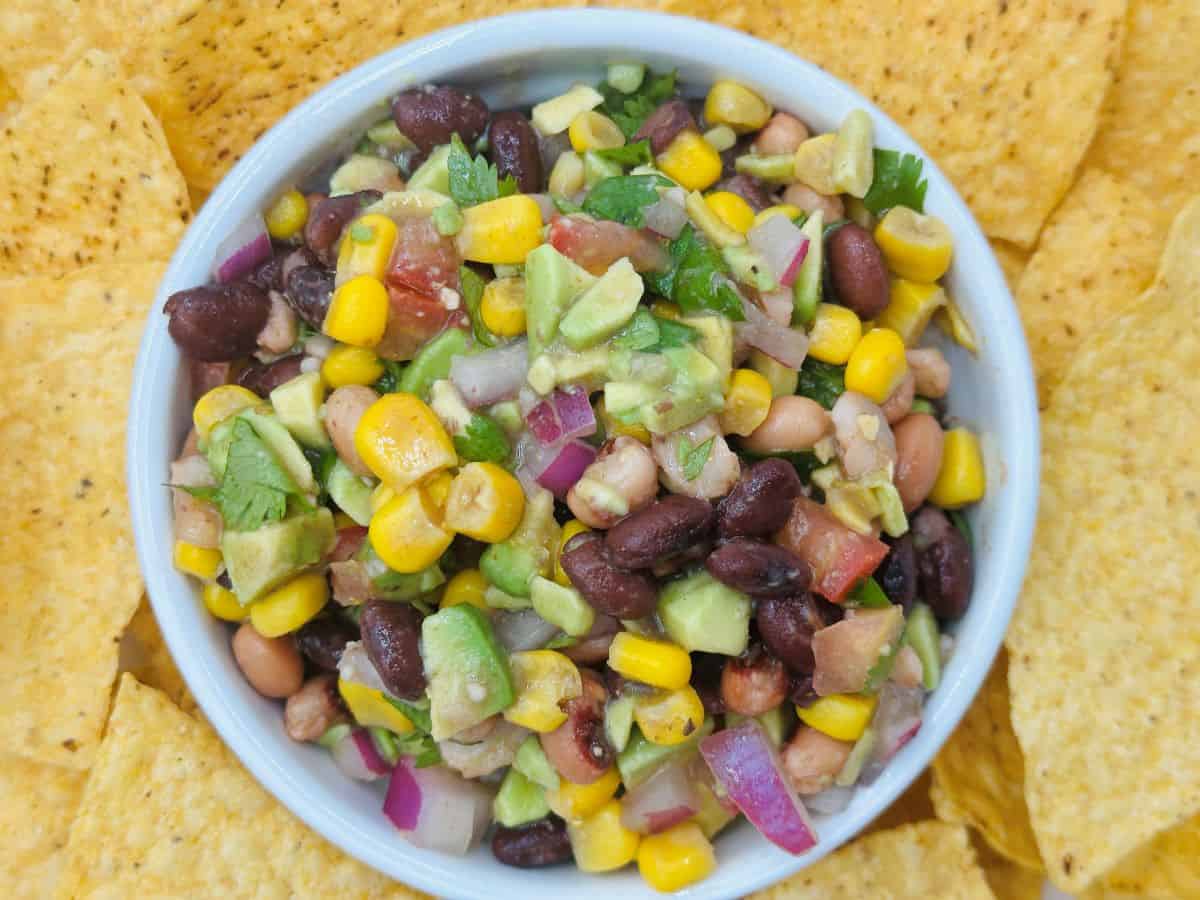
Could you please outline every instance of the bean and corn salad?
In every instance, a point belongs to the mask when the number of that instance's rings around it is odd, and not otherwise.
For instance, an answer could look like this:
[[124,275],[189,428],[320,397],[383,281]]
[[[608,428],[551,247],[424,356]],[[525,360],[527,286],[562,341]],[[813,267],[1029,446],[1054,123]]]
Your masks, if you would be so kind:
[[953,643],[940,627],[966,612],[972,581],[971,533],[960,511],[985,494],[980,440],[944,413],[952,370],[939,348],[921,343],[931,321],[970,350],[975,339],[940,283],[954,252],[948,226],[925,211],[921,159],[874,146],[871,118],[858,110],[821,135],[742,84],[718,80],[700,102],[681,97],[674,75],[621,63],[596,87],[581,84],[528,110],[491,111],[482,98],[446,85],[405,89],[350,153],[329,162],[238,229],[218,252],[212,282],[169,297],[169,331],[191,367],[194,426],[172,468],[176,567],[201,582],[205,608],[231,625],[233,658],[256,691],[281,701],[287,735],[326,748],[350,778],[387,781],[383,812],[417,846],[462,854],[486,838],[499,861],[524,868],[571,861],[588,873],[636,865],[653,888],[670,892],[704,878],[715,866],[712,838],[742,814],[775,844],[799,854],[817,842],[809,815],[839,812],[913,735]]

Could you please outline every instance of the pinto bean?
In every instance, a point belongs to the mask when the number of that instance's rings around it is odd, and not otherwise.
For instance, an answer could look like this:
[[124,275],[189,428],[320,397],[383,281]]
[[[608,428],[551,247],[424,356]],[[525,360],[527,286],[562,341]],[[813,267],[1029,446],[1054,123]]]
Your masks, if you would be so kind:
[[949,388],[951,377],[951,368],[941,351],[936,348],[915,348],[906,351],[906,359],[915,379],[915,389],[918,394],[933,399],[944,397]]
[[761,454],[785,451],[790,452],[811,450],[817,442],[833,432],[833,424],[828,411],[813,399],[797,395],[784,395],[773,399],[766,418],[753,432],[742,440],[743,448],[753,453]]
[[652,153],[657,155],[665,151],[678,134],[687,129],[697,129],[696,122],[685,100],[675,98],[662,104],[649,115],[634,136],[635,141],[649,139]]
[[338,388],[330,394],[326,401],[325,425],[339,458],[356,474],[370,476],[372,472],[361,458],[355,446],[354,436],[358,423],[366,409],[377,400],[379,395],[369,387],[358,385],[348,385]]
[[875,577],[890,601],[901,606],[907,614],[915,601],[917,594],[917,571],[915,549],[911,533],[907,533],[893,542],[888,554],[880,566]]
[[788,690],[788,675],[784,667],[777,659],[759,650],[743,658],[728,659],[724,667],[721,680],[721,697],[727,709],[740,715],[749,716],[758,716],[780,705],[786,699]]
[[761,155],[769,155],[792,154],[810,135],[808,127],[799,119],[785,112],[776,112],[758,134],[753,143],[756,152]]
[[242,370],[237,379],[238,384],[265,398],[277,387],[291,380],[301,374],[301,365],[304,358],[304,354],[293,354],[275,360],[269,363],[263,363],[253,360]]
[[170,318],[167,330],[185,356],[205,362],[227,362],[249,355],[257,348],[257,336],[267,321],[271,305],[268,294],[245,281],[219,285],[207,285],[177,292],[167,300],[163,310]]
[[837,229],[826,241],[831,278],[839,300],[863,319],[873,319],[885,309],[890,299],[889,275],[886,263],[870,232],[855,223],[848,223]]
[[401,91],[392,102],[392,114],[397,128],[426,155],[436,147],[449,142],[453,134],[457,133],[465,144],[470,146],[482,135],[488,123],[489,111],[487,104],[478,96],[447,86],[428,85]]
[[827,223],[842,219],[845,215],[844,204],[840,196],[820,194],[807,185],[800,182],[796,182],[788,187],[783,193],[782,198],[783,203],[793,205],[807,213],[811,213],[820,210],[823,214],[823,220]]
[[236,663],[249,684],[259,693],[268,698],[283,699],[293,694],[301,688],[303,681],[303,661],[290,635],[274,638],[267,638],[258,633],[250,623],[244,623],[235,633],[232,639],[232,650]]
[[672,494],[626,517],[605,534],[605,546],[610,557],[629,569],[649,568],[656,562],[679,554],[694,544],[707,538],[713,530],[715,515],[712,505],[705,500]]
[[269,295],[271,305],[267,320],[257,337],[258,346],[267,352],[276,354],[285,352],[296,342],[298,335],[298,325],[296,313],[286,301],[283,295],[277,291],[272,290]]
[[492,161],[496,164],[500,176],[510,175],[517,181],[520,192],[532,194],[542,190],[543,173],[542,160],[537,135],[528,118],[518,111],[504,111],[493,116],[489,131],[489,151]]
[[416,699],[425,691],[426,682],[420,650],[421,614],[408,604],[385,601],[369,601],[363,605],[360,623],[363,646],[389,692],[401,698]]
[[506,865],[522,868],[536,868],[566,862],[572,859],[572,852],[564,820],[552,815],[531,823],[512,828],[497,824],[492,839],[492,851],[497,860]]
[[737,537],[718,547],[708,558],[705,564],[708,571],[715,579],[741,592],[756,598],[799,595],[807,591],[812,578],[811,568],[806,563],[788,549],[753,538]]
[[723,537],[771,535],[787,523],[794,500],[802,492],[802,485],[794,467],[780,458],[769,458],[756,463],[745,470],[729,494],[719,502],[717,509],[719,534]]
[[339,617],[331,616],[322,616],[309,621],[296,632],[296,644],[302,655],[320,669],[335,673],[347,643],[359,639],[352,626]]
[[888,423],[894,425],[906,417],[911,410],[915,395],[915,377],[910,370],[905,375],[901,382],[885,400],[880,407]]
[[575,784],[591,784],[604,774],[612,763],[614,752],[605,735],[603,721],[608,692],[599,676],[590,670],[584,669],[580,672],[583,682],[583,690],[580,696],[567,702],[564,707],[568,719],[555,730],[539,736],[542,748],[551,763],[562,777]]
[[944,434],[938,421],[929,414],[920,413],[906,416],[894,429],[896,453],[895,485],[907,514],[919,508],[928,496],[938,475],[943,454]]
[[320,331],[329,308],[335,284],[334,272],[315,266],[301,266],[293,270],[286,276],[284,298],[301,319],[314,329]]
[[967,540],[941,510],[926,505],[912,520],[912,530],[916,552],[920,595],[940,619],[958,619],[964,614],[969,603],[973,579],[973,561]]
[[640,442],[630,436],[619,436],[604,445],[596,458],[586,469],[567,494],[567,504],[577,519],[592,528],[608,528],[622,517],[646,506],[654,499],[658,486],[656,463],[650,451]]
[[781,755],[784,768],[792,785],[800,795],[809,795],[819,793],[832,785],[834,779],[844,766],[853,747],[852,743],[835,739],[813,728],[801,726],[785,746]]
[[309,249],[324,266],[332,267],[336,262],[339,240],[346,225],[360,213],[362,209],[381,198],[382,194],[379,190],[362,190],[353,193],[324,198],[313,204],[304,231],[304,242]]
[[322,674],[310,679],[295,693],[288,697],[284,711],[285,730],[292,739],[301,742],[317,741],[331,726],[346,718],[337,690],[337,677],[333,674]]
[[618,618],[635,619],[650,615],[657,606],[657,592],[653,580],[644,573],[627,571],[614,563],[605,549],[605,543],[599,535],[590,532],[574,536],[566,545],[560,558],[561,565],[575,587],[589,604],[598,611]]
[[756,620],[761,637],[768,650],[792,671],[803,674],[812,672],[815,664],[812,648],[812,638],[816,631],[828,624],[820,607],[808,594],[794,597],[767,597],[757,603]]

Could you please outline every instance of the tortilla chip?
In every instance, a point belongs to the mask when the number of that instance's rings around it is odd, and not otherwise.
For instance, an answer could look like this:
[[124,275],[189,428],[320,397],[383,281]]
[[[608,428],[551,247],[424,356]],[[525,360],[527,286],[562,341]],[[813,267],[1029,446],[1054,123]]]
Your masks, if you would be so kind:
[[951,823],[969,825],[979,830],[991,846],[1003,856],[1028,868],[1041,869],[1042,863],[1030,824],[1023,791],[1024,783],[1023,758],[1010,720],[1007,657],[1002,652],[960,725],[934,760],[931,796],[938,818]]
[[990,243],[993,251],[1002,270],[1010,290],[1015,297],[1018,283],[1031,255],[1029,251],[1005,241],[993,239]]
[[901,825],[923,821],[934,818],[934,811],[930,799],[931,776],[928,768],[882,813],[864,830],[864,834],[895,828]]
[[792,5],[759,0],[737,3],[666,2],[667,9],[714,19],[788,48],[850,82],[897,119],[936,160],[964,196],[988,235],[1031,248],[1044,221],[1068,190],[1076,168],[1095,132],[1101,107],[1119,58],[1126,0],[938,0],[934,2],[809,3],[800,15]]
[[1196,817],[1187,823],[1163,833],[1147,845],[1133,852],[1113,870],[1106,874],[1098,886],[1084,893],[1083,900],[1120,900],[1133,897],[1171,899],[1200,897],[1200,817]]
[[1193,389],[1200,362],[1200,198],[1196,198],[1174,223],[1155,282],[1135,306],[1084,341],[1043,418],[1042,493],[1037,534],[1021,602],[1008,637],[1013,724],[1025,757],[1026,797],[1037,842],[1051,878],[1066,891],[1081,891],[1133,849],[1200,811],[1200,620],[1196,615],[1196,586],[1200,581],[1200,532],[1196,527],[1196,497],[1200,495],[1200,459],[1194,449],[1200,416]]
[[1151,281],[1168,225],[1154,201],[1137,188],[1096,169],[1085,172],[1052,216],[1017,288],[1016,295],[1038,381],[1040,405],[1044,408],[1078,346],[1103,322],[1129,308]]
[[1042,900],[1042,890],[1046,874],[1042,871],[1034,871],[1009,860],[995,852],[976,832],[972,832],[972,842],[978,859],[990,887],[997,900]]
[[0,395],[11,401],[0,419],[0,476],[8,521],[0,551],[0,750],[74,768],[89,766],[103,729],[116,669],[120,637],[136,608],[142,590],[127,511],[124,471],[125,420],[136,348],[163,266],[146,264],[94,267],[61,279],[18,279],[0,283]]
[[337,851],[267,794],[236,760],[208,725],[180,711],[160,692],[142,685],[128,674],[122,676],[109,727],[84,794],[82,805],[71,831],[65,868],[59,887],[59,897],[114,896],[220,897],[250,895],[268,885],[281,896],[379,898],[412,898],[421,896]]
[[40,763],[0,753],[0,796],[5,799],[0,805],[0,884],[4,884],[6,897],[21,900],[43,900],[51,895],[62,867],[70,824],[83,792],[86,774],[78,771]]
[[144,595],[121,641],[119,660],[119,671],[131,673],[140,682],[163,692],[174,703],[187,712],[195,711],[197,706],[167,647],[147,598]]
[[6,0],[0,8],[0,64],[15,94],[27,101],[41,94],[60,78],[87,49],[98,45],[89,29],[81,27],[84,17],[83,4],[73,0]]
[[4,164],[0,169],[0,195],[7,201],[0,231],[0,276],[65,274],[92,263],[128,262],[168,258],[191,216],[186,187],[168,149],[161,129],[142,101],[123,80],[114,58],[93,50],[84,56],[53,89],[25,108],[4,129]]
[[992,895],[971,849],[966,829],[934,821],[927,821],[876,833],[857,839],[782,882],[752,896],[761,900],[830,900],[871,898],[875,900],[927,900],[934,897],[950,900],[991,900]]
[[1140,0],[1130,3],[1124,48],[1115,81],[1103,107],[1098,133],[1085,158],[1086,163],[1121,176],[1155,199],[1169,222],[1195,191],[1195,173],[1200,163],[1200,92],[1200,10],[1194,0]]

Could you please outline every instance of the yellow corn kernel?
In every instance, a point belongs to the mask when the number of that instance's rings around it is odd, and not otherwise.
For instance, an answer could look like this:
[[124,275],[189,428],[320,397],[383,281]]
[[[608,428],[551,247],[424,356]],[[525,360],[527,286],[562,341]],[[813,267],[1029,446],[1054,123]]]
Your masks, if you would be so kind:
[[264,400],[248,389],[238,385],[226,384],[213,388],[204,394],[196,403],[193,410],[193,422],[199,439],[204,440],[218,423],[244,409],[262,404]]
[[372,515],[368,527],[368,537],[375,552],[391,569],[403,573],[419,572],[436,562],[453,541],[454,533],[444,521],[442,513],[424,485],[413,485],[393,497]]
[[456,466],[458,458],[450,438],[434,412],[414,394],[392,393],[383,396],[369,407],[360,419],[354,435],[355,447],[367,467],[393,490],[400,491],[435,472]]
[[953,253],[953,238],[948,226],[938,217],[919,213],[907,207],[892,207],[874,229],[874,237],[892,272],[905,279],[917,282],[933,282],[942,277],[949,268]]
[[727,125],[739,134],[749,133],[763,127],[771,117],[773,110],[770,104],[756,93],[738,82],[723,79],[715,82],[710,89],[705,101],[704,116],[709,125]]
[[180,571],[205,581],[214,581],[222,568],[223,558],[221,551],[217,549],[205,548],[183,541],[175,541],[173,558],[175,567]]
[[663,173],[689,191],[699,191],[708,188],[720,178],[722,164],[720,156],[713,147],[704,140],[702,136],[693,130],[686,130],[679,133],[657,158],[657,164]]
[[625,142],[625,135],[612,119],[594,110],[587,110],[575,116],[568,129],[568,135],[572,148],[580,154],[590,150],[612,149],[623,146]]
[[854,742],[860,738],[870,722],[877,704],[877,697],[873,695],[847,694],[832,694],[820,698],[808,707],[796,707],[797,714],[802,722],[831,737],[841,741]]
[[490,610],[483,598],[488,584],[485,578],[478,569],[466,569],[453,576],[447,584],[442,595],[439,606],[444,608],[462,604],[469,604],[486,612]]
[[568,835],[576,865],[581,871],[591,873],[611,871],[625,866],[636,858],[641,837],[638,833],[624,827],[621,822],[621,803],[615,799],[609,801],[590,817],[582,821],[568,824]]
[[847,390],[859,393],[881,405],[900,383],[908,371],[904,342],[896,332],[888,328],[873,328],[862,337],[852,353],[846,365],[845,376],[845,386]]
[[399,734],[404,734],[413,730],[412,722],[398,709],[389,702],[381,691],[363,684],[339,679],[338,689],[352,716],[359,725],[366,727],[374,726],[385,728]]
[[619,772],[614,767],[609,769],[595,781],[589,784],[579,785],[562,778],[557,789],[547,791],[546,798],[551,810],[569,822],[582,820],[594,814],[613,798],[621,784]]
[[753,210],[743,198],[729,191],[717,191],[706,196],[705,201],[709,208],[728,227],[742,234],[746,234],[755,224],[755,215]]
[[946,295],[938,284],[913,282],[899,277],[891,280],[889,304],[876,319],[876,325],[896,331],[907,346],[914,346],[927,328],[935,312],[946,303]]
[[830,196],[838,194],[833,174],[833,164],[836,140],[836,133],[827,133],[810,138],[802,143],[797,149],[794,156],[793,171],[795,178],[820,194]]
[[371,512],[373,516],[379,509],[396,496],[396,491],[384,483],[380,483],[373,489],[371,497]]
[[337,284],[343,284],[361,275],[369,275],[376,279],[383,280],[399,231],[394,221],[384,214],[374,213],[361,216],[349,226],[341,243],[337,264]]
[[525,282],[522,277],[505,277],[495,279],[487,283],[481,300],[480,313],[485,325],[495,334],[505,337],[516,337],[526,332],[526,309]]
[[830,364],[841,365],[847,362],[862,337],[862,322],[852,310],[836,304],[820,303],[817,307],[811,328],[808,354],[816,359]]
[[445,506],[445,519],[447,527],[474,539],[490,543],[502,542],[510,536],[522,519],[525,502],[524,492],[516,478],[500,466],[490,462],[472,462],[461,468],[450,487]]
[[224,621],[237,622],[243,621],[246,616],[246,610],[239,602],[234,593],[215,582],[209,582],[204,585],[202,592],[202,597],[205,608],[215,617]]
[[685,199],[685,208],[692,221],[713,244],[720,248],[738,246],[747,243],[744,234],[728,226],[710,207],[703,196],[697,191],[691,191]]
[[555,552],[554,579],[558,584],[569,587],[573,585],[562,567],[560,559],[563,549],[569,540],[577,535],[591,530],[588,526],[576,519],[572,519],[562,526],[560,539]]
[[639,698],[635,708],[634,719],[645,738],[653,744],[670,746],[685,742],[704,722],[704,708],[699,696],[690,684],[676,690],[664,691]]
[[941,465],[929,497],[930,502],[945,509],[956,509],[982,499],[986,488],[986,478],[980,442],[977,435],[965,428],[959,427],[945,432]]
[[304,195],[293,188],[281,195],[265,214],[265,223],[270,236],[278,240],[287,240],[297,234],[305,225],[308,217],[308,204]]
[[328,581],[323,573],[310,573],[296,577],[251,605],[249,611],[251,623],[255,630],[264,637],[273,638],[294,632],[317,615],[329,599]]
[[590,85],[576,84],[563,94],[547,100],[535,105],[531,112],[531,122],[541,135],[551,135],[558,134],[566,130],[579,113],[599,106],[603,101],[603,96]]
[[424,486],[435,506],[444,512],[453,480],[451,473],[442,471],[431,476],[425,480]]
[[754,222],[754,226],[758,226],[772,217],[778,215],[784,215],[790,220],[794,220],[804,212],[792,204],[777,204],[760,211],[755,217]]
[[566,721],[567,716],[560,705],[581,695],[582,691],[582,679],[574,663],[563,654],[552,650],[534,650],[511,653],[509,659],[516,695],[514,703],[503,711],[504,718],[514,724],[542,734],[553,731]]
[[517,194],[469,207],[463,210],[464,224],[456,238],[458,248],[465,259],[477,262],[514,265],[523,264],[527,254],[540,244],[543,221],[538,204],[528,195]]
[[353,346],[370,348],[378,344],[382,338],[387,325],[389,310],[389,301],[386,288],[378,278],[365,274],[353,278],[340,286],[335,291],[323,324],[324,333],[336,340]]
[[752,433],[767,418],[772,398],[772,390],[770,382],[759,372],[744,368],[734,371],[726,398],[725,408],[721,414],[720,421],[723,432],[746,436]]
[[611,645],[608,659],[610,667],[625,677],[656,687],[672,690],[677,690],[687,685],[691,675],[691,659],[687,652],[673,643],[647,638],[628,632],[617,633]]
[[704,879],[715,869],[716,859],[712,846],[698,825],[693,822],[683,822],[659,833],[643,837],[637,852],[637,865],[642,878],[655,890],[666,893],[673,892]]
[[579,154],[572,152],[564,152],[558,158],[549,176],[548,183],[548,190],[553,195],[561,197],[571,197],[585,187],[585,174],[583,161]]
[[938,310],[935,315],[935,323],[949,336],[957,343],[972,353],[977,353],[977,345],[975,337],[971,328],[962,315],[956,303],[948,297],[945,306]]
[[328,386],[333,389],[350,385],[370,385],[380,378],[385,370],[381,361],[374,351],[368,348],[339,344],[332,349],[326,357],[321,366],[321,376]]

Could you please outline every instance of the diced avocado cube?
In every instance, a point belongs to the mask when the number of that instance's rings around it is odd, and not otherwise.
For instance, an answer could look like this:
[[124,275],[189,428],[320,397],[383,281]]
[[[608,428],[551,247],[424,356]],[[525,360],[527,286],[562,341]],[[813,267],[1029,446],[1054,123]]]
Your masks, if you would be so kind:
[[376,595],[383,599],[402,601],[417,599],[431,593],[447,581],[439,565],[435,564],[415,573],[401,573],[389,569],[372,578],[372,586]]
[[534,359],[554,340],[562,314],[572,300],[596,282],[596,278],[549,244],[542,244],[527,255],[525,263],[527,331],[529,358]]
[[468,603],[444,608],[424,620],[422,626],[422,650],[430,700],[431,731],[434,741],[443,740],[507,708],[514,700],[514,688],[505,653],[497,641],[487,616]]
[[536,735],[530,735],[521,744],[512,763],[513,768],[525,775],[529,780],[549,790],[557,790],[560,784],[560,776],[546,755]]
[[458,328],[447,328],[431,341],[423,346],[416,356],[404,370],[398,383],[398,389],[403,392],[412,393],[423,399],[427,399],[432,383],[448,377],[453,358],[464,353],[467,346],[466,332]]
[[722,385],[726,383],[732,372],[734,343],[733,323],[724,316],[714,315],[696,315],[683,317],[679,320],[700,333],[699,349],[719,370]]
[[587,603],[579,592],[573,588],[562,585],[536,574],[530,582],[530,591],[534,610],[545,620],[558,626],[568,635],[577,637],[587,634],[595,620],[595,612]]
[[922,664],[924,688],[928,691],[934,691],[939,685],[941,673],[940,636],[937,622],[929,606],[923,603],[916,603],[909,614],[902,642],[913,648]]
[[449,179],[448,162],[451,145],[447,144],[435,148],[417,170],[413,173],[408,182],[407,188],[410,192],[423,189],[435,191],[445,195],[449,195]]
[[248,605],[309,567],[318,564],[336,540],[332,514],[327,508],[319,507],[312,511],[292,516],[281,521],[265,524],[253,531],[224,530],[221,540],[221,549],[234,592],[242,605]]
[[700,728],[684,741],[674,745],[662,745],[652,743],[645,738],[638,729],[634,730],[625,749],[618,754],[616,763],[621,779],[627,790],[632,790],[647,779],[660,766],[669,759],[677,755],[691,750],[705,737],[712,733],[715,724],[712,717],[706,717]]
[[304,492],[315,492],[317,488],[311,465],[299,445],[279,418],[268,412],[251,407],[238,413],[238,417],[249,423],[255,432],[272,451],[280,464],[289,474],[299,489]]
[[725,827],[737,818],[737,813],[731,811],[718,800],[712,788],[708,783],[701,781],[695,785],[701,801],[700,810],[691,819],[700,827],[706,838],[710,840]]
[[779,284],[763,256],[744,244],[722,248],[722,255],[736,281],[754,288],[764,294],[779,289]]
[[387,118],[369,128],[366,133],[367,138],[375,143],[393,150],[402,150],[413,146],[411,140],[401,133],[393,118]]
[[518,434],[526,427],[518,404],[512,400],[500,402],[489,408],[489,416],[511,436]]
[[807,253],[793,284],[793,310],[792,325],[806,325],[811,323],[822,297],[823,221],[823,213],[819,210],[814,210],[800,229],[809,241]]
[[749,367],[763,376],[771,386],[772,397],[785,396],[795,394],[799,383],[799,372],[795,369],[788,368],[763,352],[755,349],[751,351],[749,358]]
[[511,596],[525,598],[531,597],[530,582],[541,570],[540,563],[531,549],[511,540],[490,545],[481,556],[479,563],[479,570],[490,583]]
[[664,627],[671,639],[690,652],[701,651],[736,656],[744,652],[748,643],[752,605],[749,597],[717,581],[706,571],[700,570],[695,573],[667,584],[660,593],[658,612]]
[[357,524],[364,527],[368,525],[371,515],[371,499],[373,491],[360,477],[352,472],[339,458],[335,462],[327,480],[326,488],[331,499]]
[[619,163],[601,157],[594,151],[589,150],[584,153],[584,174],[585,186],[590,189],[598,182],[610,177],[615,177],[623,175],[623,170]]
[[320,413],[325,394],[323,382],[319,372],[304,373],[277,387],[270,394],[270,401],[280,421],[297,440],[306,447],[323,449],[331,446],[331,442],[322,422]]
[[550,809],[545,797],[545,788],[529,779],[514,767],[507,772],[493,801],[493,817],[502,826],[512,828],[543,818],[549,813]]
[[631,319],[638,306],[644,291],[644,283],[627,257],[623,257],[612,265],[564,314],[559,324],[559,330],[568,345],[575,350],[583,350],[595,346],[613,335]]
[[631,420],[640,422],[642,409],[652,404],[662,397],[662,390],[640,382],[624,381],[609,381],[604,388],[604,401],[607,412],[622,421]]
[[604,377],[608,370],[610,352],[608,347],[602,346],[576,353],[557,353],[553,355],[555,378],[556,384],[592,383]]
[[629,743],[632,734],[636,704],[636,699],[628,694],[608,701],[605,708],[604,725],[606,738],[615,751],[619,753],[624,750]]
[[484,600],[485,604],[491,609],[498,609],[512,611],[532,608],[532,600],[527,597],[521,597],[509,594],[494,585],[490,585],[485,589]]

